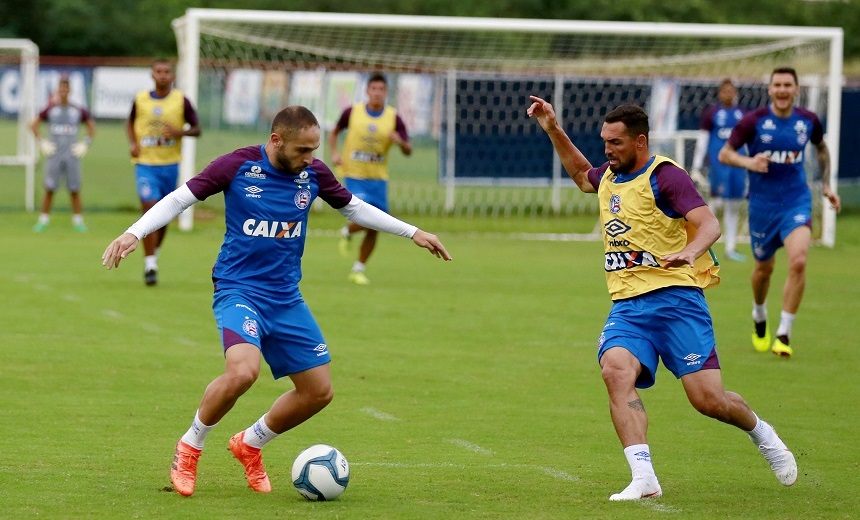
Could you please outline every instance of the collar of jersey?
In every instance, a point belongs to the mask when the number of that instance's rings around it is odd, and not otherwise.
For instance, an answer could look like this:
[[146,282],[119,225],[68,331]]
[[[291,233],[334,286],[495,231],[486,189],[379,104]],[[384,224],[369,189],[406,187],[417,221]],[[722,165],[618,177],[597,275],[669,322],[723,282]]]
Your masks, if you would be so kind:
[[643,173],[646,172],[654,161],[656,157],[652,156],[643,168],[631,173],[622,173],[624,172],[615,173],[615,176],[613,180],[616,183],[623,183],[628,182],[636,178]]

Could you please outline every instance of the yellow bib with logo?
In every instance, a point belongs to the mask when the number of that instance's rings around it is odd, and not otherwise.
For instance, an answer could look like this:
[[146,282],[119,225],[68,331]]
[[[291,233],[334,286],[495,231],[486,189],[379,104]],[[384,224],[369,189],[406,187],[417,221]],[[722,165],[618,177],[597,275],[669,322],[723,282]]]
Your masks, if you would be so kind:
[[656,168],[663,163],[678,164],[668,158],[657,155],[647,170],[628,182],[615,183],[616,174],[608,168],[600,181],[597,192],[598,196],[605,254],[605,272],[609,293],[613,300],[625,299],[670,286],[692,286],[705,288],[719,283],[718,271],[719,266],[711,250],[696,260],[695,265],[670,268],[662,268],[660,258],[682,250],[695,234],[695,228],[683,218],[671,218],[658,208],[651,183]]
[[165,97],[157,100],[151,96],[149,91],[142,91],[135,96],[135,113],[134,130],[140,146],[140,155],[133,162],[146,165],[159,165],[174,164],[180,162],[181,156],[181,138],[166,137],[162,129],[165,123],[181,130],[186,122],[184,116],[184,95],[178,89],[174,89]]
[[338,169],[338,174],[345,178],[388,180],[388,166],[387,155],[392,143],[389,137],[396,129],[396,109],[387,105],[380,116],[374,117],[368,114],[365,103],[356,103],[352,107],[348,124],[348,130],[342,155],[342,163]]

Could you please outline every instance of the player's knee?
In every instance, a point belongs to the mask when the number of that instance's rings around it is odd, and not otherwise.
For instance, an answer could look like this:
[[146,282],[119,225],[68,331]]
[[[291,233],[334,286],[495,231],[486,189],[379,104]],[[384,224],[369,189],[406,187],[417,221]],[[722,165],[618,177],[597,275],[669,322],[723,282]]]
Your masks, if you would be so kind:
[[305,398],[311,408],[318,410],[325,408],[333,399],[334,395],[333,390],[330,384],[323,384],[315,387],[308,392],[306,392]]
[[722,420],[727,416],[728,404],[725,396],[710,392],[704,393],[704,392],[690,398],[690,402],[697,411],[705,416],[717,419]]
[[799,255],[796,257],[789,258],[788,267],[789,271],[794,274],[804,274],[807,263],[807,259],[806,255]]
[[607,388],[612,389],[612,388],[629,387],[635,385],[637,374],[636,370],[632,367],[622,364],[617,363],[611,360],[607,360],[602,364],[601,371],[601,375]]
[[232,392],[240,395],[249,389],[256,380],[259,374],[259,370],[251,366],[238,366],[230,369],[227,374],[228,383]]

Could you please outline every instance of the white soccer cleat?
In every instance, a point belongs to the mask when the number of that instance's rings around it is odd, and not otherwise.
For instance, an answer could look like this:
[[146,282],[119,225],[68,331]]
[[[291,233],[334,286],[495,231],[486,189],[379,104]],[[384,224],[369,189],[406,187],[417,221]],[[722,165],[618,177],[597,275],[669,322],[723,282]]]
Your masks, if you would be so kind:
[[779,482],[786,486],[791,486],[797,481],[798,475],[797,463],[793,454],[781,440],[771,426],[768,424],[772,432],[771,438],[765,443],[758,445],[758,449],[767,461]]
[[611,495],[609,501],[631,501],[649,498],[657,498],[663,494],[656,476],[642,478],[635,478],[622,492]]

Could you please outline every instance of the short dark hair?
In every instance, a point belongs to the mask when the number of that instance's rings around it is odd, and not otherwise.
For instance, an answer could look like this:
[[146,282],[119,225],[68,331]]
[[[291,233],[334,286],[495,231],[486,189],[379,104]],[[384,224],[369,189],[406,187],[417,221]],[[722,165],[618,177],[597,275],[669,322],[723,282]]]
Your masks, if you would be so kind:
[[166,64],[167,65],[173,70],[174,66],[172,61],[166,58],[156,58],[151,64],[151,69],[154,69],[156,65],[162,64]]
[[283,137],[296,135],[301,131],[310,127],[319,127],[318,121],[314,115],[310,110],[303,106],[293,105],[295,106],[289,106],[280,111],[274,118],[272,124],[271,132]]
[[617,107],[611,111],[605,116],[604,121],[608,123],[623,122],[627,128],[629,134],[633,136],[643,135],[648,139],[649,127],[648,115],[641,107],[631,104],[625,104]]
[[771,74],[770,79],[772,81],[774,75],[779,74],[788,74],[792,75],[796,84],[799,84],[797,73],[795,69],[791,67],[778,67],[773,70]]
[[367,84],[369,85],[374,82],[381,82],[387,86],[387,82],[386,78],[383,74],[379,73],[375,73],[370,76],[370,77]]

